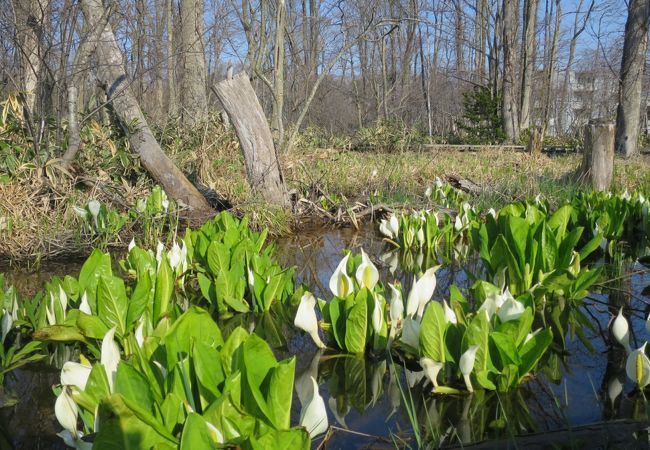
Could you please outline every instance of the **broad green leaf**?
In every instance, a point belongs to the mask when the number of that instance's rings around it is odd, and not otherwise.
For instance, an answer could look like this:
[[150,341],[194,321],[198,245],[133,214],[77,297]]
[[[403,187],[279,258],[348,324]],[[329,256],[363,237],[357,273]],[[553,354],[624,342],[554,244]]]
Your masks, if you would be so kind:
[[345,306],[347,318],[345,324],[345,350],[351,353],[365,353],[368,324],[368,308],[367,304],[368,296],[368,291],[364,288],[357,292],[356,295],[353,293],[345,299]]
[[97,307],[98,315],[106,323],[109,328],[116,327],[119,335],[123,336],[126,331],[126,320],[128,305],[124,283],[122,279],[110,276],[112,277],[100,277],[97,288]]
[[420,350],[421,354],[435,361],[444,363],[446,359],[445,335],[448,327],[442,305],[439,302],[433,301],[428,304],[421,322],[420,343]]
[[292,401],[296,358],[292,358],[279,362],[271,371],[270,381],[268,391],[268,406],[274,418],[274,426],[280,429],[288,429],[290,425],[291,407]]
[[330,301],[328,309],[331,320],[331,326],[330,330],[332,333],[339,348],[343,350],[346,350],[345,340],[347,316],[345,310],[345,300],[335,297]]
[[548,328],[538,333],[534,336],[525,344],[523,346],[520,351],[521,361],[520,370],[519,372],[521,377],[534,370],[537,364],[546,351],[553,339],[553,335],[550,329]]
[[149,271],[138,275],[138,280],[135,288],[132,293],[128,308],[126,323],[127,323],[127,330],[130,331],[134,326],[138,319],[142,316],[148,305],[152,304],[154,295],[153,285]]
[[178,445],[178,440],[166,430],[164,426],[152,416],[137,405],[127,400],[119,394],[114,394],[99,405],[98,420],[99,429],[94,441],[93,447],[110,450],[124,450],[150,448],[160,444],[167,444]]
[[167,314],[170,308],[171,299],[174,288],[174,275],[167,258],[163,257],[161,260],[156,277],[155,290],[153,308],[153,323],[157,324],[162,317]]
[[[293,429],[289,430],[270,430],[266,433],[259,436],[252,436],[250,439],[250,450],[265,450],[269,449],[278,450],[308,450],[311,446],[311,441],[307,432],[303,429]],[[247,450],[247,445],[243,448]]]
[[216,275],[223,271],[226,272],[230,270],[230,250],[228,246],[221,242],[213,241],[208,248],[207,253],[207,259],[208,267],[212,274]]
[[154,413],[154,399],[148,382],[144,376],[130,365],[122,361],[118,365],[115,381],[114,392],[121,395],[126,399],[135,403],[145,410],[152,414]]
[[101,277],[112,277],[111,261],[110,254],[102,252],[96,248],[82,266],[79,277],[79,292],[82,293],[85,291],[92,311],[96,312],[96,291],[98,282]]
[[164,343],[166,350],[168,367],[171,367],[184,357],[190,354],[190,350],[193,342],[201,342],[208,346],[218,347],[222,345],[223,341],[219,327],[210,316],[208,312],[198,307],[191,307],[175,321],[166,334],[164,338]]
[[98,339],[102,339],[108,331],[109,327],[97,316],[93,316],[82,313],[80,313],[77,319],[76,323],[77,327],[81,333],[85,336],[89,338]]
[[205,419],[195,412],[190,412],[184,424],[181,436],[180,450],[193,450],[215,448],[218,441],[216,432],[210,429]]

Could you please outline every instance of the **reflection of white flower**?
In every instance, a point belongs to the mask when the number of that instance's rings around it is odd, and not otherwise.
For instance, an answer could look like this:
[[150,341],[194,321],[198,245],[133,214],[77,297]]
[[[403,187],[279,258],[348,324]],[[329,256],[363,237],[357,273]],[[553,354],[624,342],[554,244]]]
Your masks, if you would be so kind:
[[311,377],[311,381],[313,385],[312,397],[308,404],[301,410],[300,425],[304,427],[312,438],[326,432],[329,425],[328,423],[327,412],[324,401],[318,390],[318,385],[315,379]]
[[617,342],[623,346],[628,353],[631,351],[629,339],[629,325],[627,319],[623,315],[623,308],[621,307],[617,316],[614,320],[612,324],[612,333]]

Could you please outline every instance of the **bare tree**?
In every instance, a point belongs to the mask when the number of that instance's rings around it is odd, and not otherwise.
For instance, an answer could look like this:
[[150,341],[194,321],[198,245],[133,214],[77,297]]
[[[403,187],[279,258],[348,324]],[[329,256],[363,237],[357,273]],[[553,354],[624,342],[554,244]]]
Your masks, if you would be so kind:
[[619,85],[619,102],[617,112],[615,146],[617,152],[628,158],[637,153],[642,86],[648,36],[648,29],[650,17],[650,0],[630,0],[628,8],[628,15],[626,24]]
[[204,22],[203,11],[203,0],[180,0],[182,52],[183,65],[181,99],[182,109],[181,114],[182,122],[187,125],[193,125],[205,119],[207,114],[207,93],[206,89],[207,77],[203,39]]
[[524,9],[524,43],[522,56],[521,108],[520,125],[520,129],[523,130],[530,128],[531,100],[531,96],[536,55],[536,35],[537,17],[539,0],[525,0]]
[[503,69],[502,92],[502,111],[504,127],[504,131],[508,142],[516,142],[519,138],[519,120],[515,81],[516,77],[516,41],[518,25],[518,0],[504,0],[503,5]]

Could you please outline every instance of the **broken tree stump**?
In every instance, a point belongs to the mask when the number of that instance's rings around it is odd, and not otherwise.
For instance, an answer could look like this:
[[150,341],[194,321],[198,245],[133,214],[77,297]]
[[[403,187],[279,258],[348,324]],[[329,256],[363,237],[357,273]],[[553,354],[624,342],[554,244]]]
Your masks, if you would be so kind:
[[613,175],[615,126],[613,122],[601,119],[592,119],[585,127],[583,158],[582,163],[578,171],[578,179],[583,180],[583,182],[589,184],[597,191],[604,191],[609,190],[612,182]]
[[533,128],[531,131],[530,138],[526,150],[530,155],[536,156],[540,156],[542,152],[542,138],[541,131],[537,128]]
[[244,157],[249,183],[254,193],[259,194],[269,203],[284,207],[288,206],[289,202],[270,128],[261,105],[246,73],[241,72],[235,76],[226,78],[214,86],[213,90],[222,104],[238,136]]

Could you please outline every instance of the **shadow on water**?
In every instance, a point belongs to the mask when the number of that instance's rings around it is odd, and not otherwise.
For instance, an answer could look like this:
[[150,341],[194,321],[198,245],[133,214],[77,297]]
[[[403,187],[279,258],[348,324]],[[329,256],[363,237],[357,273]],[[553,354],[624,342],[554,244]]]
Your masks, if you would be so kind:
[[[633,342],[639,347],[649,335],[645,328],[650,280],[650,272],[628,264],[608,271],[608,278],[620,280],[619,284],[610,283],[588,297],[585,307],[595,326],[584,333],[594,349],[590,351],[577,338],[568,340],[565,353],[552,355],[540,373],[517,390],[508,393],[478,392],[473,395],[433,396],[421,369],[386,361],[318,351],[309,338],[286,323],[269,317],[238,316],[222,324],[225,333],[239,325],[255,330],[274,346],[278,357],[297,356],[296,391],[292,408],[292,423],[298,423],[302,398],[298,394],[301,386],[312,376],[318,380],[320,392],[328,408],[329,423],[333,426],[326,437],[326,448],[391,448],[404,445],[416,447],[410,419],[416,418],[422,439],[436,446],[463,446],[471,443],[496,439],[513,444],[515,435],[571,429],[580,436],[577,426],[615,420],[648,420],[646,404],[625,375],[625,351],[617,345],[612,346],[608,330],[608,323],[620,304],[625,304],[631,322]],[[334,230],[314,229],[276,241],[277,254],[282,264],[296,266],[296,283],[304,283],[318,297],[330,299],[329,279],[343,255],[343,249],[352,249],[357,254],[361,246],[378,267],[382,282],[400,280],[407,292],[413,281],[413,265],[417,266],[418,256],[413,256],[408,270],[402,270],[373,226],[366,226],[357,231],[349,228]],[[7,378],[6,399],[15,398],[19,403],[7,402],[0,414],[0,448],[65,448],[55,433],[59,429],[53,414],[54,397],[50,387],[58,382],[58,371],[41,367],[19,371]],[[462,265],[454,261],[439,271],[435,299],[449,298],[449,286],[467,287],[472,283],[463,266],[477,274],[481,262],[466,259]],[[78,274],[80,264],[46,267],[39,273],[9,272],[9,278],[24,294],[30,294],[52,275]],[[420,258],[429,266],[437,263],[430,258]],[[535,447],[534,442],[522,443],[524,447]],[[314,445],[320,445],[325,437],[318,437]],[[630,271],[635,275],[621,277]]]

